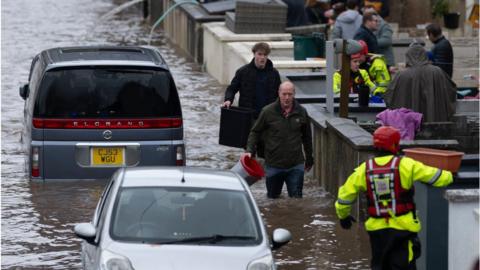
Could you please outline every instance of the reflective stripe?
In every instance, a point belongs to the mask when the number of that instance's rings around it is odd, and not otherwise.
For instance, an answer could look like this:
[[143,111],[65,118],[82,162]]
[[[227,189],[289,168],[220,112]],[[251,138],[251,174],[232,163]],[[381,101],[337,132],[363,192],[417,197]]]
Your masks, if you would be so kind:
[[433,177],[428,181],[428,184],[432,185],[438,180],[442,173],[442,170],[441,169],[437,169],[437,171]]
[[337,198],[337,202],[340,204],[345,205],[352,205],[355,201],[346,200],[338,199]]
[[377,82],[378,87],[387,87],[389,84],[389,82]]
[[[394,185],[395,179],[394,180],[395,175],[395,170],[398,164],[397,163],[398,159],[395,155],[391,164],[390,183],[391,192],[392,206],[393,215],[396,215],[396,204],[395,187]],[[392,216],[391,212],[390,215]]]
[[371,176],[373,175],[372,169],[373,167],[373,159],[370,159],[368,162],[368,168],[370,184],[372,192],[372,195],[376,211],[377,216],[381,215],[380,214],[380,210],[377,197],[376,191],[375,187],[374,182]]

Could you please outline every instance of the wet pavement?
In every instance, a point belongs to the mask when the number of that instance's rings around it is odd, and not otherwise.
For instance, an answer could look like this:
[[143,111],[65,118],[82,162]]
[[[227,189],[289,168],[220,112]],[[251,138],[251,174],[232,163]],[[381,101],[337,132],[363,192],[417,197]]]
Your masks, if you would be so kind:
[[[65,46],[106,44],[117,45],[146,45],[150,29],[142,20],[141,9],[132,8],[100,21],[100,17],[116,7],[110,0],[70,0],[56,1],[8,0],[2,2],[2,48],[1,111],[2,115],[1,138],[2,185],[1,194],[2,226],[1,269],[80,269],[80,240],[73,235],[74,224],[90,220],[97,201],[106,181],[30,182],[25,173],[24,166],[25,152],[19,139],[23,128],[23,101],[18,94],[18,87],[27,81],[30,63],[35,54],[46,48]],[[275,253],[279,269],[368,269],[369,244],[362,226],[357,224],[351,231],[343,231],[336,222],[333,206],[333,197],[319,188],[314,179],[307,177],[303,199],[290,199],[266,200],[263,181],[252,186],[252,191],[263,214],[269,231],[280,226],[289,229],[293,235],[293,241]],[[154,38],[153,45],[158,46],[172,71],[182,101],[187,147],[187,165],[227,169],[234,165],[240,154],[240,150],[218,145],[218,132],[220,109],[224,88],[197,66],[180,55],[159,32]]]

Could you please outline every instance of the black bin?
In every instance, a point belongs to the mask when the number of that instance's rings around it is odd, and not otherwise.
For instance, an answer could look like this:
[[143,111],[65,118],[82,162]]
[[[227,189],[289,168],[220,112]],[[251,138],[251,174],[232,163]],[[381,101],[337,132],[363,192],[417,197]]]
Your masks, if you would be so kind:
[[224,107],[221,108],[220,126],[219,137],[219,144],[227,146],[235,147],[240,148],[245,148],[247,142],[250,129],[254,122],[254,110],[248,108],[240,107],[234,107],[232,106],[228,108]]

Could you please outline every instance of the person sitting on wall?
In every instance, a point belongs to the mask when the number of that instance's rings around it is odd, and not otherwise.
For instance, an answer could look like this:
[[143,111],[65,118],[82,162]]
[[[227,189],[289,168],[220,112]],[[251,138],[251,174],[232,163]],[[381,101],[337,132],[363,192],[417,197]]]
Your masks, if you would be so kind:
[[406,64],[407,68],[397,73],[389,85],[384,95],[384,99],[388,109],[407,108],[423,114],[424,122],[438,122],[451,121],[456,109],[456,99],[457,95],[455,83],[449,77],[441,68],[433,65],[428,61],[426,51],[422,45],[414,43],[410,45],[406,53]]
[[367,44],[362,40],[358,41],[362,47],[362,51],[360,51],[360,68],[368,71],[370,78],[377,87],[373,92],[373,95],[383,95],[386,91],[391,79],[389,71],[385,62],[385,59],[383,55],[369,53]]
[[[371,80],[369,74],[365,69],[361,69],[360,66],[361,61],[362,53],[358,53],[351,55],[350,68],[349,93],[358,93],[358,89],[363,86],[369,87],[371,93],[373,93],[377,87]],[[333,90],[335,94],[339,94],[341,85],[341,75],[339,71],[335,71],[333,79]]]

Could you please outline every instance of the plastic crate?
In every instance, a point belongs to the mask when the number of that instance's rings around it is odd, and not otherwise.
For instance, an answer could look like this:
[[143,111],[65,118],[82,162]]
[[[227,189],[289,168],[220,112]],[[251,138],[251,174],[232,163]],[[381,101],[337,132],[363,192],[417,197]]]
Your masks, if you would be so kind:
[[406,156],[421,162],[425,164],[430,166],[435,167],[453,172],[457,172],[460,166],[462,158],[465,153],[455,151],[434,149],[430,148],[411,148],[402,150]]

